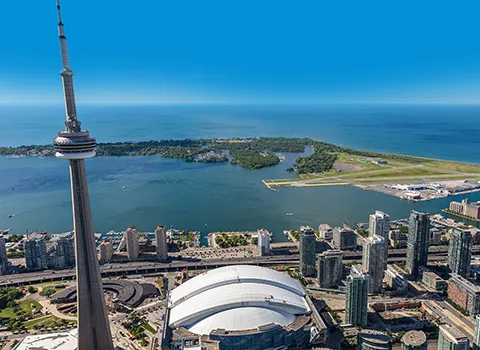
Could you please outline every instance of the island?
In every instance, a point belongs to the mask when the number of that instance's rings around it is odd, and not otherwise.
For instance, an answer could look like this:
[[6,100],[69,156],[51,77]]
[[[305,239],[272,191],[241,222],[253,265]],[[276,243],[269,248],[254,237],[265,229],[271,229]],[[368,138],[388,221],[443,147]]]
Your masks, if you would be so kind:
[[[429,158],[352,149],[308,138],[264,137],[254,138],[202,139],[167,140],[134,142],[98,143],[96,150],[98,156],[147,156],[156,155],[168,158],[183,159],[188,162],[226,162],[250,169],[257,169],[278,165],[284,158],[281,153],[300,153],[292,167],[286,169],[291,175],[284,179],[267,179],[262,181],[269,189],[276,190],[280,187],[354,186],[364,189],[377,191],[414,201],[418,201],[445,197],[450,195],[480,191],[480,164],[434,159]],[[0,147],[0,155],[16,158],[26,156],[54,157],[55,153],[53,145],[33,145],[14,147]],[[306,147],[311,147],[312,153],[304,157]]]

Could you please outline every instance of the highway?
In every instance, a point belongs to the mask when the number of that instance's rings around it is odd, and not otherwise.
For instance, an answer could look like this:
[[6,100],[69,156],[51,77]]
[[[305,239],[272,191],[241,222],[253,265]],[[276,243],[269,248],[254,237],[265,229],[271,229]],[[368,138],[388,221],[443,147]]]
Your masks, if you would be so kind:
[[[177,271],[184,269],[195,270],[211,269],[228,265],[239,264],[248,264],[266,266],[271,266],[284,265],[295,266],[299,264],[299,253],[287,255],[277,255],[260,257],[217,259],[200,260],[196,259],[191,259],[173,260],[169,263],[147,262],[134,262],[118,264],[106,264],[101,266],[102,277],[111,277],[127,275],[144,275]],[[49,270],[1,276],[0,281],[0,286],[16,286],[68,279],[73,279],[75,276],[75,269],[66,269],[62,270]],[[447,251],[447,247],[438,249],[433,249],[429,256],[429,261],[442,261],[446,259]],[[391,250],[389,262],[404,261],[406,254],[406,249]],[[360,263],[362,259],[361,252],[345,252],[345,259],[350,263]]]

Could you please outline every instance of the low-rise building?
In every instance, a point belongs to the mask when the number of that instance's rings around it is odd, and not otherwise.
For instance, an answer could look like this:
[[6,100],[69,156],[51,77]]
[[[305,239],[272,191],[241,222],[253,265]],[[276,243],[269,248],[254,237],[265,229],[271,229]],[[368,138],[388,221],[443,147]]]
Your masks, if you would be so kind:
[[448,298],[466,311],[470,315],[474,315],[480,313],[480,286],[473,283],[461,276],[457,274],[452,274],[448,282],[448,290],[447,288]]
[[341,250],[352,250],[356,249],[357,245],[357,237],[354,231],[348,228],[342,228],[336,227],[333,231],[333,243],[335,247]]
[[460,204],[460,202],[452,201],[450,204],[449,208],[452,213],[472,218],[477,220],[480,219],[480,202],[469,203],[468,199],[464,199]]
[[333,237],[333,230],[331,226],[327,224],[320,224],[319,227],[319,237],[320,239],[331,240]]
[[448,286],[446,281],[439,276],[433,272],[424,270],[423,274],[422,281],[427,287],[436,291],[443,291],[447,290]]
[[392,344],[393,342],[391,337],[381,332],[374,330],[363,330],[357,334],[357,350],[388,350],[392,349]]
[[405,335],[401,338],[403,350],[427,350],[428,346],[426,334],[424,332],[415,330],[411,330],[404,334]]
[[387,284],[390,288],[395,289],[398,293],[406,292],[408,288],[408,281],[396,271],[393,269],[389,267],[387,269],[385,273],[385,280]]

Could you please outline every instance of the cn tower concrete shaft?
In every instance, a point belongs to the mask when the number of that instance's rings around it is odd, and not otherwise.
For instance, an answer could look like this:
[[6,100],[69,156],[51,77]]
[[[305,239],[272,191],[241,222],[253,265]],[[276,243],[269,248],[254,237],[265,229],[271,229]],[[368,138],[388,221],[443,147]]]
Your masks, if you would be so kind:
[[78,331],[78,350],[113,350],[112,338],[107,316],[100,272],[96,251],[95,239],[92,221],[84,160],[80,159],[70,161],[70,168],[74,224],[76,256],[77,296]]
[[67,41],[61,15],[59,0],[56,0],[58,15],[58,26],[63,70],[59,73],[62,77],[66,115],[65,131],[58,132],[58,136],[53,143],[58,158],[69,160],[70,166],[71,187],[75,238],[77,298],[78,336],[78,350],[113,350],[113,344],[106,310],[102,283],[97,255],[86,176],[85,163],[84,159],[94,157],[96,141],[92,138],[87,130],[82,130],[80,121],[77,116],[74,92],[73,78],[74,74],[69,64]]

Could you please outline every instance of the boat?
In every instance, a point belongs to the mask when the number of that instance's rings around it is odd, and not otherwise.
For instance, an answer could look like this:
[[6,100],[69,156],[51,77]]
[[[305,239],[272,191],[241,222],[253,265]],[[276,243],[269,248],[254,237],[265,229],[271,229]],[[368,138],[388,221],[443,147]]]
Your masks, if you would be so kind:
[[287,216],[292,216],[294,214],[290,213],[286,213]]
[[285,236],[288,236],[289,231],[288,230],[284,230],[283,232]]
[[10,230],[10,228],[4,230],[0,230],[0,234],[7,234]]
[[8,218],[11,218],[15,216],[15,214],[10,214],[9,213]]

